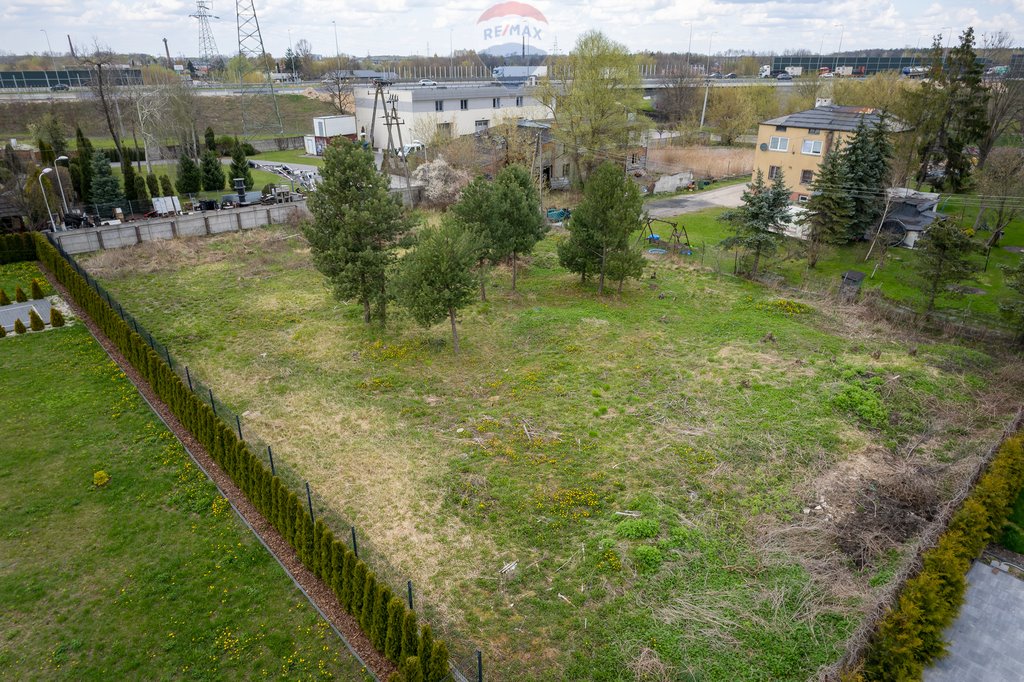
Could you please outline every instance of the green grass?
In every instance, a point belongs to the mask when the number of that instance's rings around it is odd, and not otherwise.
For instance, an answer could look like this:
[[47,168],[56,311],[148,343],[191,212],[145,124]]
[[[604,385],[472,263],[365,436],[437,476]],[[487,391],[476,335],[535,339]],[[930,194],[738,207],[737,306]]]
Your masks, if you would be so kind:
[[[1007,360],[947,343],[901,339],[896,331],[837,314],[828,301],[798,305],[751,283],[690,267],[694,259],[653,259],[643,281],[604,299],[557,266],[556,234],[541,243],[512,295],[506,269],[491,273],[489,302],[474,304],[461,313],[462,355],[454,358],[444,325],[424,331],[395,309],[387,328],[363,326],[357,307],[333,300],[302,242],[272,229],[203,240],[183,257],[149,245],[138,258],[120,258],[117,271],[102,253],[86,263],[111,291],[235,410],[289,464],[413,580],[427,612],[445,633],[455,627],[484,650],[486,664],[499,678],[621,680],[645,666],[664,666],[667,677],[715,680],[804,680],[837,655],[893,561],[888,552],[858,570],[817,533],[789,546],[769,541],[769,530],[791,529],[806,518],[800,510],[822,493],[838,509],[854,511],[856,494],[869,495],[888,459],[928,433],[913,457],[929,467],[979,456],[997,435],[1013,400],[997,400],[990,411],[970,408],[1006,386]],[[720,227],[707,214],[684,219],[708,238]],[[624,526],[618,511],[637,511],[646,523]],[[805,568],[811,555],[828,558],[812,573]],[[516,561],[514,573],[498,571]]]
[[[79,322],[61,329],[0,339],[0,483],[0,604],[0,669],[4,678],[24,680],[219,679],[366,679],[355,660],[209,482]],[[0,266],[0,281],[22,276],[25,266]],[[111,481],[101,489],[92,485],[95,471],[108,473]]]
[[[260,191],[267,183],[282,184],[284,179],[270,172],[254,169],[250,169],[254,182],[253,191]],[[173,183],[176,178],[177,168],[176,164],[161,164],[153,166],[153,172],[158,176],[169,176]],[[204,191],[197,194],[198,198],[209,199],[219,199],[224,195],[234,193],[229,187],[220,191]],[[123,184],[123,175],[120,166],[112,166],[112,174]],[[230,163],[226,162],[222,164],[225,170],[225,176],[229,175]],[[143,173],[148,173],[144,163],[143,165]],[[230,177],[227,184],[230,185]]]
[[323,165],[323,157],[310,156],[306,156],[303,150],[289,150],[283,151],[264,152],[253,158],[260,161],[274,161],[289,164],[295,164],[314,165],[320,167]]

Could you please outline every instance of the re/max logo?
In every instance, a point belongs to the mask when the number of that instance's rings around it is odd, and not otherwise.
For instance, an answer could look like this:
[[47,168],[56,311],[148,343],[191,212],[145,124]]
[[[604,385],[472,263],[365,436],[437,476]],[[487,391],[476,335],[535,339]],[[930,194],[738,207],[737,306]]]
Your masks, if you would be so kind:
[[526,37],[532,40],[537,40],[541,39],[541,30],[524,23],[522,24],[507,24],[503,26],[499,25],[492,28],[485,28],[483,32],[483,39],[488,40],[506,37]]

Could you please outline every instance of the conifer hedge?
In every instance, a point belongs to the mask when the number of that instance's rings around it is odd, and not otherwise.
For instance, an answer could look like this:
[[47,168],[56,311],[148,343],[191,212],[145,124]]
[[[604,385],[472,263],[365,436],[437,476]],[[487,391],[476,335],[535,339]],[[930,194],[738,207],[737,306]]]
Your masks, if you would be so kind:
[[14,233],[10,234],[0,235],[0,265],[24,261],[32,261],[37,260],[36,241],[32,233]]
[[943,632],[956,618],[966,590],[966,576],[971,563],[1001,530],[1024,484],[1024,431],[1004,442],[933,548],[922,553],[920,571],[905,582],[898,600],[881,619],[870,644],[861,669],[848,679],[868,681],[921,679],[925,668],[947,652]]
[[[189,390],[188,386],[150,346],[89,283],[87,274],[79,271],[41,234],[34,233],[27,243],[18,235],[0,236],[0,263],[37,259],[43,262],[76,301],[149,384],[157,395],[201,444],[256,508],[292,546],[302,563],[330,587],[341,604],[361,625],[372,643],[393,663],[401,663],[425,650],[431,652],[428,679],[439,681],[449,675],[447,649],[434,641],[428,628],[420,632],[416,615],[379,582],[366,565],[320,521],[315,522],[304,504],[218,416],[206,402]],[[415,670],[422,673],[423,669],[418,663]],[[430,644],[421,645],[424,636]]]

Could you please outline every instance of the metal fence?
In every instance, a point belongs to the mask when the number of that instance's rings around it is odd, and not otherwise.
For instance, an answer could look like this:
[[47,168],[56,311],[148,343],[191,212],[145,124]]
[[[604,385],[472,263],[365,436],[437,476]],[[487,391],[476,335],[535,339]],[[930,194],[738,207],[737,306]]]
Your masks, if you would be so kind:
[[307,504],[314,520],[322,520],[337,538],[347,544],[373,571],[378,581],[385,584],[419,614],[421,622],[429,622],[439,638],[444,639],[449,647],[452,680],[459,682],[483,681],[482,654],[467,637],[442,619],[434,605],[417,598],[414,584],[402,571],[392,564],[371,538],[360,533],[354,522],[322,496],[299,472],[254,431],[247,429],[241,414],[217,397],[213,388],[174,355],[166,344],[162,343],[70,254],[62,248],[57,240],[50,239],[58,251],[127,324],[143,338],[170,366],[194,393],[210,404],[220,419],[237,433],[281,482]]

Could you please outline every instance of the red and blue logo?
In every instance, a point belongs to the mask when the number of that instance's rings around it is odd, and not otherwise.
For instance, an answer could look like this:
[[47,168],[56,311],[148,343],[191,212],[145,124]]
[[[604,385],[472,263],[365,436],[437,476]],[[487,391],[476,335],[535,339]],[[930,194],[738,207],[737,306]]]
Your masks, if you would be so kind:
[[507,43],[519,44],[524,40],[537,49],[543,43],[548,24],[547,19],[537,8],[524,3],[511,0],[496,4],[484,11],[477,21],[477,26],[482,29],[482,39],[487,47],[498,47]]

